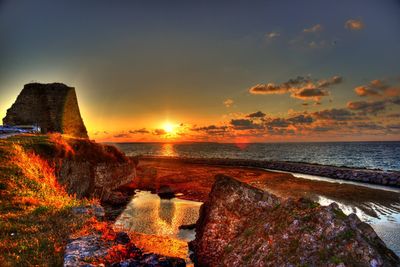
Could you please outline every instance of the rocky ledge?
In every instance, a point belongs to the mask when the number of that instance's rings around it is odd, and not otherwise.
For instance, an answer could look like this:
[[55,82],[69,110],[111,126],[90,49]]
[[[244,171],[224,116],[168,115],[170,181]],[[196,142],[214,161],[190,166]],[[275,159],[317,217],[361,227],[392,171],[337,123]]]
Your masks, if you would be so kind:
[[347,216],[341,211],[336,203],[325,207],[306,199],[294,199],[283,200],[273,195],[223,175],[218,175],[208,198],[201,208],[200,215],[196,228],[196,239],[189,244],[194,252],[194,260],[198,266],[400,266],[400,260],[384,243],[369,225],[363,222],[354,214]]
[[60,184],[66,187],[68,193],[75,194],[78,198],[91,197],[96,197],[103,201],[107,201],[113,198],[114,190],[121,186],[129,183],[134,179],[137,162],[125,156],[125,154],[113,146],[102,144],[86,139],[65,137],[59,134],[47,134],[49,135],[34,136],[32,137],[26,136],[24,140],[35,153],[39,155],[55,167],[55,173]]
[[315,164],[298,162],[272,161],[255,160],[235,159],[205,158],[188,158],[166,157],[143,156],[142,159],[150,160],[173,161],[179,161],[184,163],[197,164],[217,165],[224,166],[238,166],[259,168],[284,171],[318,176],[366,183],[396,187],[400,187],[400,171],[388,171],[368,169],[362,169]]

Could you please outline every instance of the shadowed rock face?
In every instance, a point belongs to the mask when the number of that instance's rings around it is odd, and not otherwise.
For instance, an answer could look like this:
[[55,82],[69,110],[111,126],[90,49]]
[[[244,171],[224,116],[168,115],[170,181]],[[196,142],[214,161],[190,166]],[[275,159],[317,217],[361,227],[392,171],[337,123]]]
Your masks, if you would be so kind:
[[64,186],[68,193],[74,194],[79,198],[86,198],[95,197],[103,201],[107,201],[113,197],[113,191],[121,186],[132,182],[136,175],[136,166],[138,162],[130,159],[122,152],[115,147],[110,145],[102,144],[97,143],[88,139],[66,137],[59,134],[50,134],[41,136],[25,136],[21,139],[28,144],[27,149],[31,150],[42,158],[50,163],[53,167],[59,183]]
[[82,138],[88,138],[86,129],[80,114],[79,108],[74,87],[69,87],[61,83],[53,83],[47,84],[35,83],[25,84],[23,89],[10,109],[7,110],[6,118],[3,118],[3,125],[39,125],[43,133],[56,132]]
[[217,175],[208,199],[202,206],[196,228],[196,239],[189,244],[195,253],[194,259],[197,266],[339,266],[400,266],[400,260],[383,242],[369,225],[360,221],[356,215],[346,216],[335,203],[325,207],[306,199],[292,200],[282,200],[269,193],[250,186],[224,175]]

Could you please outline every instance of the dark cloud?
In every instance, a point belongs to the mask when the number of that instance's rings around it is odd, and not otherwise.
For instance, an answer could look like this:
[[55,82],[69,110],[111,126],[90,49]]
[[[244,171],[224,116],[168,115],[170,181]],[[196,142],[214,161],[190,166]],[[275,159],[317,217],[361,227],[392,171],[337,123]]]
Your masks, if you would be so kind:
[[311,99],[315,99],[317,100],[324,96],[330,95],[328,94],[330,93],[326,90],[318,88],[304,88],[292,94],[292,98],[293,97],[300,99],[306,99],[304,100]]
[[205,131],[218,129],[219,128],[215,125],[209,125],[211,126],[206,126],[202,127],[192,128],[193,131]]
[[369,87],[376,89],[383,90],[387,89],[389,86],[383,81],[378,79],[374,79],[376,80],[372,80],[369,84]]
[[288,89],[274,84],[257,84],[249,89],[249,92],[252,94],[283,94],[287,93]]
[[330,131],[335,129],[335,127],[331,126],[317,126],[313,128],[313,131],[320,132],[325,132]]
[[381,94],[375,90],[370,88],[366,86],[359,86],[354,89],[356,94],[359,96],[381,96]]
[[367,97],[371,97],[382,96],[382,94],[386,94],[386,92],[389,88],[389,87],[384,81],[376,79],[371,81],[367,84],[365,85],[359,86],[354,89],[356,94],[363,97],[365,96]]
[[400,105],[400,97],[398,97],[391,99],[390,102],[397,105]]
[[391,130],[395,130],[398,131],[396,130],[400,131],[400,123],[396,123],[398,124],[391,124],[387,125],[387,128]]
[[332,86],[330,85],[335,85],[343,82],[343,78],[340,76],[333,76],[333,77],[327,80],[320,80],[317,85],[318,85],[319,88],[324,88]]
[[350,111],[348,109],[342,108],[340,109],[329,109],[316,112],[313,113],[313,117],[314,115],[317,119],[328,120],[334,120],[341,121],[348,120],[352,119],[352,118],[354,114]]
[[132,137],[127,133],[118,133],[120,134],[116,134],[112,137],[117,138],[127,138]]
[[249,91],[252,94],[261,94],[265,95],[270,94],[283,94],[291,92],[291,96],[295,98],[304,99],[302,100],[312,99],[318,101],[321,97],[329,95],[329,91],[327,89],[332,86],[338,84],[342,82],[342,78],[339,76],[334,76],[328,79],[324,79],[315,81],[308,77],[297,76],[297,78],[288,80],[287,82],[280,84],[269,83],[265,84],[258,84],[250,88]]
[[385,101],[357,101],[355,102],[349,102],[347,103],[347,107],[351,110],[357,111],[360,113],[365,115],[370,114],[376,115],[380,112],[385,110],[386,108],[387,102]]
[[390,118],[400,118],[400,113],[391,113],[393,114],[389,114],[385,117]]
[[266,116],[266,114],[260,111],[256,111],[258,112],[251,113],[246,116],[246,117],[253,118],[262,118]]
[[400,96],[400,86],[398,87],[388,87],[388,88],[384,90],[384,95],[387,97],[396,97]]
[[271,135],[278,135],[282,136],[287,135],[294,135],[296,133],[294,129],[290,129],[283,127],[268,127],[268,133]]
[[275,118],[268,122],[266,122],[266,125],[269,127],[273,127],[284,128],[289,126],[291,124],[288,121],[282,118]]
[[144,128],[140,128],[142,129],[130,130],[129,133],[134,134],[146,134],[151,132]]
[[275,84],[271,83],[265,84],[259,84],[250,88],[249,91],[252,94],[283,94],[289,92],[291,89],[304,86],[304,85],[312,82],[312,81],[309,77],[305,77],[299,76],[298,77],[294,79],[290,79],[286,82],[281,84]]
[[288,121],[293,124],[311,124],[314,120],[312,116],[302,114],[297,116],[289,118]]
[[193,131],[201,131],[209,133],[217,134],[218,133],[223,133],[227,131],[228,129],[228,127],[226,126],[222,126],[210,125],[208,126],[201,127],[197,127],[190,129]]
[[230,122],[230,123],[234,128],[239,130],[254,129],[258,129],[262,127],[260,124],[257,124],[252,121],[253,120],[245,119],[232,119]]
[[364,130],[381,130],[385,128],[381,125],[373,122],[356,122],[351,124],[351,127],[356,128],[358,128]]
[[165,135],[166,133],[167,132],[163,129],[155,129],[153,132],[154,135]]

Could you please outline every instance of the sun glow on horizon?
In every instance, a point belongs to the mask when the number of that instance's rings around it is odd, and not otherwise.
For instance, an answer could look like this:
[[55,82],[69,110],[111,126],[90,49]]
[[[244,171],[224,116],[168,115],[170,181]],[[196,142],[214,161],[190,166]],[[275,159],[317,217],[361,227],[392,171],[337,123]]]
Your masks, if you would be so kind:
[[165,133],[169,134],[173,134],[175,131],[175,127],[176,129],[175,125],[169,122],[165,122],[162,127],[165,132]]

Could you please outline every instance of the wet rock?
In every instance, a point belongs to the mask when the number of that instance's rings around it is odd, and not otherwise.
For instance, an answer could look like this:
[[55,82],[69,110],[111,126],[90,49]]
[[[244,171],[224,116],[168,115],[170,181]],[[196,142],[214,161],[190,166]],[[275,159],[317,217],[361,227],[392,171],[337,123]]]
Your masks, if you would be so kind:
[[107,255],[107,251],[109,247],[109,245],[103,243],[98,235],[88,235],[90,236],[85,236],[77,238],[72,240],[67,244],[64,256],[64,262],[63,267],[85,266],[95,266],[86,261],[89,258],[101,258]]
[[129,195],[119,191],[112,191],[110,194],[110,195],[106,201],[105,202],[112,205],[118,206],[126,204],[129,200],[130,199]]
[[162,185],[157,191],[157,194],[160,198],[165,199],[171,199],[175,197],[175,193],[173,191],[170,187],[166,185]]
[[196,228],[196,224],[188,224],[186,225],[181,225],[177,228],[184,230],[192,230]]
[[167,257],[163,257],[156,254],[147,254],[143,255],[142,259],[130,259],[122,261],[118,263],[115,263],[110,266],[115,267],[142,267],[146,266],[151,267],[151,266],[164,267],[182,267],[186,266],[186,264],[184,260],[179,258]]
[[127,233],[123,232],[118,232],[116,236],[115,241],[120,244],[126,244],[130,242],[130,239]]
[[72,211],[76,214],[82,214],[93,215],[98,219],[104,219],[105,213],[104,209],[102,206],[98,205],[87,205],[89,206],[76,207],[72,208]]
[[273,195],[223,175],[218,175],[208,198],[201,208],[200,215],[196,228],[196,239],[190,243],[190,247],[195,253],[193,259],[199,266],[345,266],[399,266],[400,260],[383,242],[369,225],[360,221],[358,217],[354,214],[346,216],[335,203],[325,207],[307,199],[292,200],[294,199],[282,200]]

